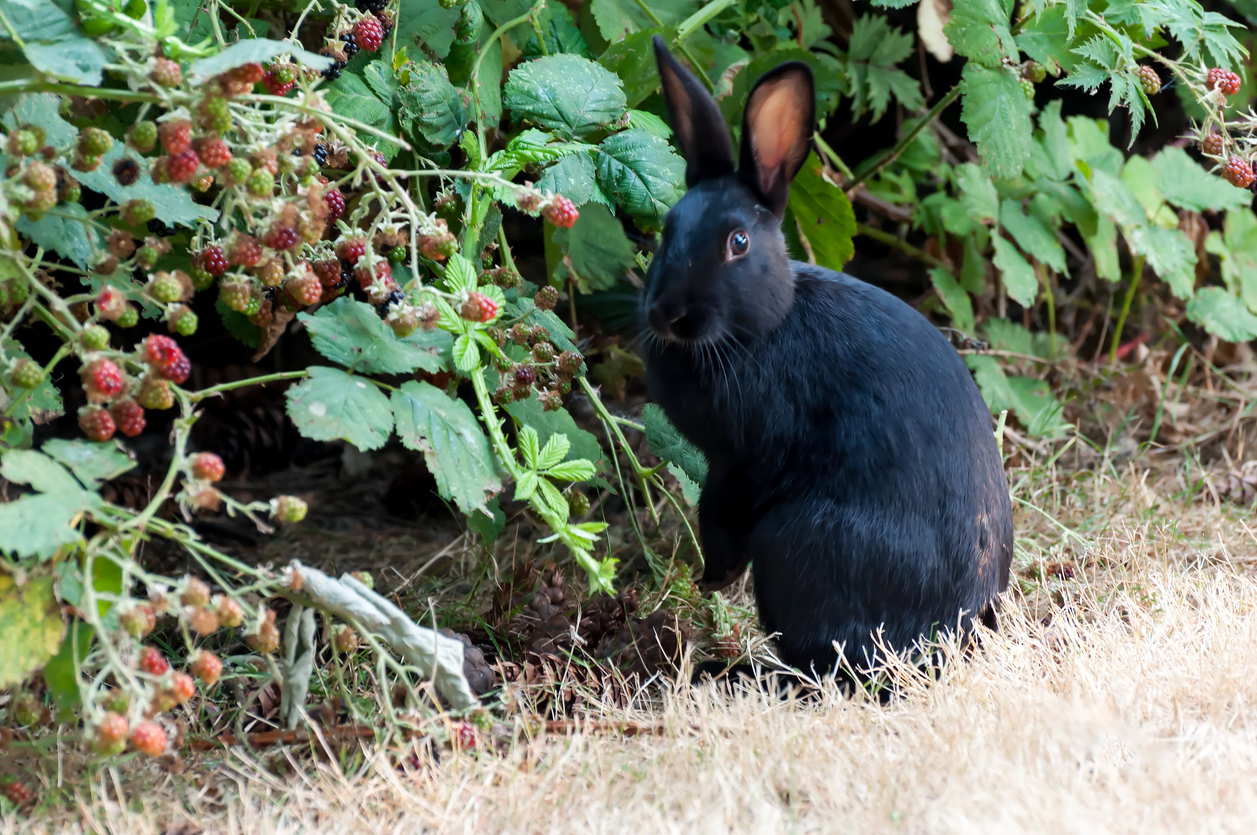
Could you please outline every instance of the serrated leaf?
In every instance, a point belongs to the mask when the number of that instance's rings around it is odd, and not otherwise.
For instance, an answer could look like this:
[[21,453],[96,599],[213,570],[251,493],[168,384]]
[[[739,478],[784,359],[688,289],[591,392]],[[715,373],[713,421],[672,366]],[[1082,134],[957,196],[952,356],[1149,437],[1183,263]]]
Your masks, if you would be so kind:
[[1186,306],[1186,314],[1189,319],[1225,341],[1236,343],[1248,342],[1257,338],[1257,318],[1239,298],[1220,287],[1206,287],[1196,291]]
[[617,75],[622,80],[628,107],[635,107],[657,90],[660,84],[652,43],[653,36],[658,34],[667,42],[671,42],[675,36],[675,30],[665,27],[655,27],[632,33],[613,43],[599,58],[599,63]]
[[444,275],[444,279],[447,289],[454,294],[473,291],[477,287],[477,274],[470,262],[459,253],[454,253],[447,262]]
[[562,279],[572,272],[580,290],[585,293],[608,289],[635,263],[633,246],[626,236],[620,223],[605,206],[590,204],[583,209],[574,225],[567,229],[556,229],[553,234],[553,241],[567,258],[557,271]]
[[313,440],[345,440],[361,450],[372,450],[383,446],[394,426],[388,399],[376,387],[357,377],[335,368],[315,366],[309,369],[309,377],[286,392],[288,414],[302,435]]
[[1208,172],[1190,158],[1184,148],[1166,147],[1149,161],[1156,176],[1156,188],[1168,202],[1178,207],[1198,212],[1211,211],[1231,211],[1243,209],[1251,205],[1252,196],[1241,189],[1236,189],[1223,179]]
[[61,203],[38,220],[34,221],[24,214],[15,225],[16,230],[46,250],[55,251],[85,270],[95,258],[95,254],[103,248],[98,232],[89,222],[87,212],[82,205]]
[[480,350],[475,340],[465,333],[455,338],[452,350],[452,354],[456,368],[461,371],[469,372],[477,367],[480,361]]
[[1197,257],[1192,243],[1181,230],[1143,226],[1123,231],[1128,243],[1133,251],[1146,257],[1147,263],[1180,299],[1189,299],[1192,295],[1196,277],[1195,272]]
[[544,53],[535,33],[526,42],[523,49],[524,57],[530,59],[539,57],[543,55],[570,54],[582,57],[590,57],[589,47],[570,10],[559,4],[545,6],[539,16],[539,23],[543,34],[546,49]]
[[392,406],[400,439],[406,448],[423,452],[426,465],[436,480],[440,496],[455,502],[464,513],[480,512],[491,513],[486,504],[487,499],[502,491],[502,486],[489,442],[472,411],[463,401],[452,398],[428,383],[409,381],[392,393]]
[[[448,55],[454,36],[453,28],[461,13],[460,7],[456,5],[446,9],[436,0],[400,0],[397,13],[397,40],[399,45],[426,46],[442,60]],[[501,2],[481,2],[485,15],[496,23],[502,22],[493,17],[496,9],[501,6]],[[507,18],[517,16],[529,7],[524,6],[521,12],[510,14]]]
[[518,446],[521,457],[526,467],[533,470],[538,469],[538,463],[540,443],[537,431],[529,426],[525,426],[518,432]]
[[548,470],[556,466],[566,458],[571,447],[571,443],[566,436],[557,432],[550,437],[536,457],[535,468],[539,470]]
[[408,83],[397,90],[397,98],[400,104],[399,117],[410,134],[420,136],[433,148],[444,149],[458,141],[470,119],[470,102],[465,91],[451,85],[444,66],[424,61],[419,61],[406,66],[410,75]]
[[653,113],[641,110],[629,109],[626,114],[628,128],[642,130],[650,134],[666,140],[672,135],[672,131],[668,124],[660,117]]
[[42,453],[31,450],[14,450],[5,454],[0,465],[0,475],[12,482],[28,484],[34,489],[42,493],[66,493],[75,494],[82,490],[81,486],[66,468]]
[[82,440],[50,439],[43,444],[41,451],[69,468],[86,487],[95,487],[98,482],[108,481],[136,467],[136,461],[114,442],[99,443]]
[[22,557],[50,558],[63,546],[77,541],[82,537],[74,524],[80,513],[99,505],[100,499],[95,493],[81,490],[76,493],[63,492],[28,495],[0,504],[0,531],[5,531],[5,536],[0,538],[0,551]]
[[356,73],[345,72],[326,88],[324,95],[326,101],[337,113],[375,127],[385,127],[389,122],[392,112],[388,104],[377,98],[364,78]]
[[497,496],[485,503],[487,511],[477,511],[467,515],[467,524],[471,530],[481,536],[483,543],[494,543],[505,528],[505,515],[500,506],[500,501]]
[[[1065,3],[1055,5],[1039,16],[1023,21],[1021,28],[1013,38],[1020,50],[1045,67],[1050,74],[1055,75],[1059,72],[1072,70],[1077,62],[1070,49],[1073,44],[1072,25],[1064,7]],[[1066,0],[1070,4],[1082,2],[1085,10],[1085,0]]]
[[1062,406],[1051,394],[1044,382],[1030,378],[1007,377],[996,358],[983,355],[965,355],[965,362],[972,371],[984,399],[993,415],[1005,410],[1013,412],[1026,430],[1037,435],[1055,435],[1069,427],[1060,418]]
[[616,76],[604,67],[587,59],[571,55],[554,55],[525,63],[512,70],[504,88],[504,105],[516,119],[534,123],[566,139],[581,138],[618,120],[623,114],[627,106],[622,84]]
[[264,335],[262,329],[255,325],[242,313],[232,310],[220,298],[215,300],[215,309],[218,313],[227,331],[236,339],[247,347],[255,349],[259,346]]
[[704,485],[707,476],[708,464],[702,452],[685,438],[668,419],[662,408],[655,404],[648,404],[643,408],[642,419],[650,449],[655,455],[680,467],[691,481],[700,486]]
[[1018,49],[1009,28],[1009,12],[999,0],[960,0],[953,4],[950,22],[943,28],[947,39],[957,53],[988,67],[998,67],[1006,57],[1015,59],[1018,55]]
[[843,190],[825,178],[822,164],[815,152],[810,152],[792,185],[789,196],[789,205],[802,233],[807,239],[818,265],[839,271],[854,254],[853,239],[856,233],[856,221],[852,207]]
[[290,42],[258,38],[237,41],[216,55],[194,61],[189,67],[189,75],[194,79],[205,79],[250,63],[269,63],[281,55],[290,55],[294,61],[318,71],[329,68],[333,62],[332,58],[312,53]]
[[534,470],[529,470],[521,474],[517,482],[514,497],[514,501],[526,501],[532,498],[536,491],[541,479],[538,473]]
[[0,652],[0,688],[9,688],[21,683],[55,656],[60,647],[65,627],[60,605],[55,594],[52,576],[29,576],[20,587],[11,576],[0,574],[0,646],[4,646],[4,652]]
[[547,168],[536,184],[537,188],[566,196],[575,206],[580,207],[591,202],[607,205],[611,205],[611,200],[602,192],[596,181],[597,174],[592,157],[586,153],[579,153],[566,156]]
[[442,369],[440,358],[419,345],[399,339],[369,304],[342,297],[322,307],[313,315],[303,312],[297,315],[308,329],[314,347],[323,357],[358,372],[392,374],[407,374],[419,369],[434,373]]
[[886,17],[875,15],[862,15],[853,24],[846,70],[848,95],[852,97],[852,110],[857,117],[867,111],[871,111],[873,123],[879,121],[886,112],[892,93],[909,111],[918,109],[924,104],[918,83],[896,67],[913,50],[913,35],[891,27]]
[[989,176],[975,163],[963,163],[955,168],[958,200],[966,216],[972,220],[985,224],[992,224],[997,220],[999,212],[999,197],[996,189]]
[[537,496],[545,507],[555,516],[566,521],[570,511],[568,503],[559,490],[545,477],[539,477],[536,486]]
[[1020,253],[1011,241],[996,235],[993,240],[994,252],[993,263],[1000,272],[1008,296],[1027,308],[1033,305],[1038,290],[1038,282],[1033,268]]
[[1019,201],[1005,199],[1001,204],[999,221],[1020,247],[1024,251],[1042,263],[1059,273],[1066,272],[1065,252],[1054,233],[1046,227],[1035,217],[1026,215]]
[[1118,178],[1104,171],[1097,170],[1092,172],[1090,182],[1092,201],[1099,212],[1111,218],[1125,229],[1146,225],[1147,217],[1145,209],[1125,183]]
[[951,274],[939,268],[930,269],[931,280],[940,299],[952,317],[952,327],[971,337],[975,334],[975,319],[970,296]]
[[1007,67],[989,68],[972,62],[965,65],[962,76],[963,93],[961,118],[968,127],[970,138],[976,142],[984,167],[993,176],[1011,178],[1019,175],[1029,154],[1032,137],[1031,107],[1014,72]]
[[1222,232],[1212,232],[1207,236],[1205,245],[1208,252],[1219,257],[1222,276],[1229,290],[1242,298],[1251,311],[1257,311],[1257,216],[1251,211],[1230,211],[1225,218]]
[[589,8],[597,25],[599,32],[606,41],[613,44],[628,35],[660,25],[673,26],[683,21],[695,8],[697,4],[694,0],[649,0],[645,3],[654,15],[648,14],[633,0],[592,0]]
[[98,87],[102,81],[102,71],[109,60],[104,49],[81,31],[65,11],[47,0],[3,0],[0,4],[6,19],[6,26],[1,35],[7,37],[12,35],[21,43],[25,57],[33,68],[52,77],[74,83]]
[[545,412],[536,397],[510,403],[504,409],[521,426],[534,429],[537,433],[540,444],[547,442],[554,434],[563,434],[571,444],[568,453],[570,459],[584,459],[600,464],[603,458],[603,452],[597,438],[591,433],[578,427],[566,409]]
[[561,480],[575,482],[588,481],[594,478],[596,471],[591,462],[582,459],[560,463],[549,468],[545,471],[550,477]]
[[370,62],[362,71],[362,77],[372,92],[379,100],[392,107],[399,87],[397,77],[390,62],[383,57]]
[[602,191],[626,210],[641,226],[654,227],[661,226],[663,215],[681,198],[685,164],[666,140],[641,129],[629,129],[608,137],[597,148],[594,154],[598,184]]

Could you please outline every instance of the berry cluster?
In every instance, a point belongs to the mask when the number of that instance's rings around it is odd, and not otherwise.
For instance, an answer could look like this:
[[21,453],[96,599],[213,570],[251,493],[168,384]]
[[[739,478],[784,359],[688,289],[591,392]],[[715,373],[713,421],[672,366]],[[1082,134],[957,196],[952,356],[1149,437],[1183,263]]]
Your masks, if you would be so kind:
[[571,380],[583,366],[583,358],[575,351],[558,351],[550,341],[547,329],[541,325],[527,326],[521,322],[506,330],[494,326],[485,331],[502,347],[508,341],[529,349],[529,361],[518,363],[504,361],[499,364],[500,384],[494,393],[494,401],[501,405],[528,398],[535,392],[545,411],[557,411],[563,407],[562,397],[571,392]]

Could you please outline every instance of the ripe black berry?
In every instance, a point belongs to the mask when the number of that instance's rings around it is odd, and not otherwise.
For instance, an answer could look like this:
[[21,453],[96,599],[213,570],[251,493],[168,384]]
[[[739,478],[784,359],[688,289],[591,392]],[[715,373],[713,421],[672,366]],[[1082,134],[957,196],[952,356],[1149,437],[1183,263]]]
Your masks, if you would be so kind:
[[328,150],[325,144],[319,143],[318,142],[312,152],[312,157],[319,166],[323,166],[327,164]]
[[391,304],[403,302],[406,296],[399,290],[393,290],[381,304],[377,305],[377,311],[382,317],[387,316]]

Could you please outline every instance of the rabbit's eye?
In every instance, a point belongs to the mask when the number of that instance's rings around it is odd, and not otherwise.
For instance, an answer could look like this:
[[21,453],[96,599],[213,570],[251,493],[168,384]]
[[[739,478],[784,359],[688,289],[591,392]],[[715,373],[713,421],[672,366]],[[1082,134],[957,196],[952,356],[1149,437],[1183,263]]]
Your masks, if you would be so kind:
[[734,230],[729,237],[727,243],[726,261],[731,261],[745,256],[749,249],[750,240],[748,235],[745,230]]

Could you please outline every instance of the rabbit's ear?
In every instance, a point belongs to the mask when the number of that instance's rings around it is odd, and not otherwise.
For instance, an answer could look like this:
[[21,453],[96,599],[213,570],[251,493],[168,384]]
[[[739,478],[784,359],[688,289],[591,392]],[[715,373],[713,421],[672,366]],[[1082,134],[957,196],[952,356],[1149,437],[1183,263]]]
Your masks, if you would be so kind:
[[692,187],[700,181],[734,173],[734,160],[731,141],[727,127],[717,104],[694,76],[671,55],[660,36],[655,35],[653,42],[670,122],[677,143],[687,163],[686,178],[687,187]]
[[801,167],[810,149],[815,117],[815,102],[812,72],[805,63],[789,62],[776,67],[761,78],[751,92],[744,111],[739,178],[762,198],[765,205],[779,217],[783,216],[788,199],[790,182]]

